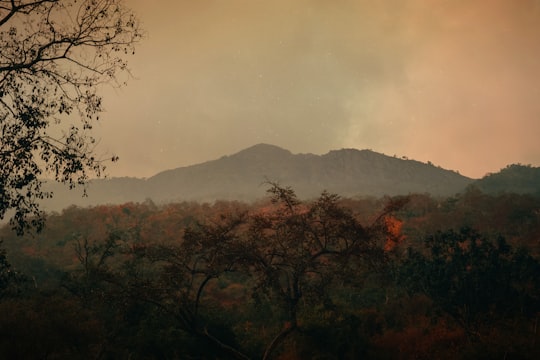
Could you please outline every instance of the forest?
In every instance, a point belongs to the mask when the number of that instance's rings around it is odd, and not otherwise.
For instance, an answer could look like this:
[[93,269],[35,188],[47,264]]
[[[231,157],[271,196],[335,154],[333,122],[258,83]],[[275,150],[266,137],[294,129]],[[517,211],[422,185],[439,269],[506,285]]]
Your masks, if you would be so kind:
[[[156,200],[84,207],[72,206],[48,214],[42,202],[58,196],[49,183],[86,190],[93,179],[100,179],[120,157],[99,149],[100,131],[92,132],[106,111],[104,85],[116,91],[134,77],[128,61],[147,34],[136,14],[121,0],[0,0],[0,221],[10,221],[0,228],[0,359],[539,359],[538,323],[540,312],[540,193],[538,187],[539,168],[513,166],[474,185],[460,175],[426,164],[359,151],[333,152],[323,161],[338,166],[324,170],[327,179],[348,181],[353,195],[357,185],[370,193],[367,185],[385,183],[398,193],[414,179],[434,179],[421,175],[440,173],[439,180],[427,180],[427,185],[446,189],[444,197],[405,191],[407,196],[349,198],[325,191],[305,199],[297,196],[302,190],[270,182],[266,198],[253,202],[226,201],[161,203]],[[241,178],[260,181],[245,159],[255,158],[253,150],[220,159],[235,166],[223,177],[203,166],[203,179],[237,186]],[[277,92],[295,111],[268,115],[268,119],[305,119],[314,124],[312,113],[298,114],[298,109],[312,109],[312,100],[296,103],[296,87],[292,97]],[[160,124],[155,115],[160,106],[149,100],[152,107],[135,111],[152,119],[134,119],[126,112],[115,118],[122,133],[134,124]],[[193,193],[203,183],[188,175],[183,185],[176,177],[158,176],[154,187],[163,190],[164,184]],[[212,47],[211,69],[197,66],[214,91],[216,59],[229,59],[221,40]],[[401,167],[354,166],[355,172],[339,176],[352,167],[342,160],[354,157],[378,159]],[[337,129],[344,98],[337,92],[337,108],[313,112]],[[326,103],[327,84],[339,84],[329,90],[352,87],[353,100],[364,91],[330,77],[328,82],[309,84],[304,90],[322,89]],[[245,91],[257,95],[266,104],[273,76],[253,69],[265,87]],[[149,154],[151,136],[144,132],[140,142],[117,133],[109,139],[126,148],[124,137]],[[226,86],[227,95],[217,101],[232,109],[244,109],[244,90],[236,100]],[[174,124],[195,143],[207,144],[208,139],[184,124]],[[167,40],[167,53],[151,53],[151,80],[156,76],[154,59],[173,59]],[[305,180],[307,172],[317,173],[315,166],[295,166],[292,159],[288,166]],[[253,79],[251,55],[236,65]],[[501,185],[508,181],[524,192],[500,192]],[[489,147],[477,135],[478,149],[492,148],[493,137],[486,137]],[[212,104],[206,104],[212,93],[204,93],[203,120]],[[180,97],[172,110],[162,110],[168,115],[185,106]],[[189,21],[189,43],[204,44],[195,37]],[[460,190],[452,190],[444,180],[457,179]],[[300,71],[299,84],[313,76]],[[198,110],[188,117],[197,123],[201,118]],[[276,147],[261,146],[264,152],[275,154]],[[191,93],[197,84],[182,79]],[[367,172],[379,180],[360,181]],[[166,202],[187,197],[164,195]],[[229,138],[227,134],[217,132],[214,139]],[[330,188],[317,180],[315,189]],[[165,65],[167,78],[176,73]],[[162,85],[153,91],[163,97]],[[150,87],[140,93],[149,99]],[[231,113],[226,121],[242,117]],[[144,155],[136,164],[148,164]],[[174,131],[175,143],[183,142]],[[447,113],[445,105],[435,113]],[[316,144],[316,138],[300,136]],[[440,129],[429,140],[439,138]],[[321,134],[326,140],[329,127]]]
[[66,359],[516,359],[540,359],[540,338],[538,326],[540,311],[540,196],[508,193],[488,194],[473,186],[459,194],[445,198],[421,194],[392,197],[343,198],[325,191],[312,201],[299,199],[292,188],[269,182],[265,199],[252,203],[229,201],[156,204],[151,201],[81,208],[74,206],[47,215],[44,230],[19,236],[7,224],[0,231],[0,352],[5,358]]

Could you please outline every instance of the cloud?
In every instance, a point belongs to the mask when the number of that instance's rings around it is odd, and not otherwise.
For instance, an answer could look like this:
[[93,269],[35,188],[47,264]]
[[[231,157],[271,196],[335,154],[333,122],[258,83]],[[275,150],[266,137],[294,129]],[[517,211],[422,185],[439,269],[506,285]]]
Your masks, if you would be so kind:
[[[258,142],[273,143],[296,152],[322,153],[341,147],[372,148],[383,153],[403,155],[457,169],[470,176],[478,176],[517,161],[538,163],[540,146],[534,138],[540,131],[537,78],[540,73],[540,13],[536,1],[422,1],[284,0],[172,1],[160,5],[140,0],[133,0],[132,5],[146,24],[149,36],[131,63],[138,79],[120,93],[108,95],[106,120],[101,129],[104,146],[123,158],[114,171],[148,176],[162,169],[204,161],[237,151]],[[108,133],[117,134],[124,134],[109,140]]]
[[401,43],[405,44],[402,78],[395,77],[378,85],[371,93],[369,113],[358,99],[351,108],[351,131],[350,144],[359,143],[367,136],[358,132],[367,127],[354,123],[368,117],[372,135],[383,140],[372,141],[390,152],[405,153],[411,157],[426,161],[431,160],[443,166],[458,169],[471,176],[482,176],[488,168],[495,171],[509,162],[524,158],[537,163],[538,145],[531,135],[540,131],[538,119],[540,108],[537,98],[538,90],[536,80],[540,74],[540,65],[532,60],[540,56],[540,27],[538,7],[535,2],[515,2],[493,1],[488,6],[482,1],[470,1],[444,2],[430,2],[430,6],[411,6],[401,25],[404,30]]

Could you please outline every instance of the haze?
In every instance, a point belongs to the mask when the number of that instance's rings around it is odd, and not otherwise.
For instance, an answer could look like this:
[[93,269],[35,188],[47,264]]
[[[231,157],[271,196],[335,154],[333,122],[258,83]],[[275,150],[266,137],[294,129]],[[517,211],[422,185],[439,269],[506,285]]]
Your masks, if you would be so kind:
[[297,153],[323,154],[333,149],[347,148],[370,149],[390,155],[404,156],[438,165],[477,178],[513,163],[540,165],[540,90],[540,1],[462,0],[363,1],[341,0],[183,0],[165,1],[127,0],[127,4],[137,12],[148,34],[129,64],[136,79],[120,90],[104,89],[106,112],[96,130],[101,139],[100,152],[117,154],[121,160],[108,168],[109,176],[149,177],[163,170],[211,160],[262,142],[277,145]]

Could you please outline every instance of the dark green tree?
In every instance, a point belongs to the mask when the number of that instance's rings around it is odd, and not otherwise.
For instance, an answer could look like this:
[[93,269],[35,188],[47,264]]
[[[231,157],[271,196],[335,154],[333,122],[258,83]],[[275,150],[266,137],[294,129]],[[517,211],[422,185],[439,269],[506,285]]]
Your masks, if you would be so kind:
[[407,258],[400,268],[398,282],[403,284],[412,292],[422,292],[429,296],[439,308],[456,320],[473,339],[479,336],[478,329],[495,324],[497,320],[519,316],[529,316],[540,310],[540,276],[540,264],[523,249],[516,251],[501,237],[492,240],[469,228],[463,228],[459,231],[450,230],[430,236],[426,239],[426,254],[410,249]]
[[21,274],[13,269],[11,265],[6,256],[6,251],[1,246],[2,242],[0,239],[0,300],[9,295],[13,295],[17,292],[18,286],[25,282],[25,277]]

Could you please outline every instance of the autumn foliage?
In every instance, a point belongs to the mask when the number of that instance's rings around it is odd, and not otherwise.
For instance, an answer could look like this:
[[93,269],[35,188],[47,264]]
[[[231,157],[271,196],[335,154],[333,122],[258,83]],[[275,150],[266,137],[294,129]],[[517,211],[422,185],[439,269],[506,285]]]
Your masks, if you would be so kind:
[[[488,196],[474,190],[451,198],[437,199],[425,195],[391,198],[344,199],[326,192],[312,201],[300,201],[292,189],[271,183],[267,200],[252,204],[235,202],[155,204],[151,202],[83,208],[72,207],[48,216],[46,229],[40,233],[17,238],[7,226],[0,231],[8,255],[0,256],[0,327],[2,334],[0,353],[9,357],[98,358],[304,359],[322,357],[332,359],[385,358],[452,359],[458,358],[505,357],[535,358],[539,355],[537,325],[540,312],[540,265],[537,259],[540,199],[521,195]],[[35,347],[24,346],[34,338]]]

